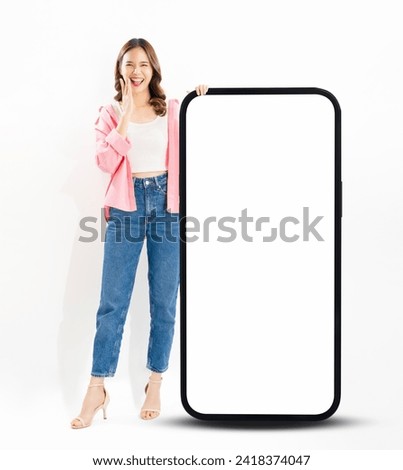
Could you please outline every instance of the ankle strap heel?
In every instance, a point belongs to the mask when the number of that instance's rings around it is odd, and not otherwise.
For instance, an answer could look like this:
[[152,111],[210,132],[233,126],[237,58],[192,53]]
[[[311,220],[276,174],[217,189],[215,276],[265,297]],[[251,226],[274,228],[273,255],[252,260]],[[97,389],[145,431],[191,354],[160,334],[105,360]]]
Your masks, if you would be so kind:
[[[160,414],[160,409],[144,407],[144,404],[143,406],[140,415],[142,419],[147,419],[145,420],[153,419],[157,418]],[[161,376],[159,380],[154,380],[150,377],[145,387],[145,393],[147,394],[148,389],[150,383],[161,384],[163,377],[162,378]],[[153,412],[155,416],[146,418],[143,414],[145,412],[147,415],[147,412]]]
[[[105,388],[104,383],[99,383],[97,384],[89,384],[87,388],[96,387],[103,387],[104,395],[104,401],[99,406],[95,408],[89,421],[90,422],[85,422],[81,416],[77,416],[71,423],[71,427],[74,429],[79,429],[89,427],[92,423],[94,417],[97,412],[102,409],[103,411],[103,418],[106,420],[107,416],[106,412],[110,399],[109,395]],[[79,426],[77,423],[78,420]]]

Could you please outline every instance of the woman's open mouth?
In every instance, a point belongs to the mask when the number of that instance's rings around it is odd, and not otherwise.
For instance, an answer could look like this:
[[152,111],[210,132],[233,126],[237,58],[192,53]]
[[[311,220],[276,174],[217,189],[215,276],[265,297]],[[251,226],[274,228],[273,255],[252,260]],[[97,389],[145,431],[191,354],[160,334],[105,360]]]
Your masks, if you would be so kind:
[[138,87],[144,80],[145,79],[130,79],[133,86]]

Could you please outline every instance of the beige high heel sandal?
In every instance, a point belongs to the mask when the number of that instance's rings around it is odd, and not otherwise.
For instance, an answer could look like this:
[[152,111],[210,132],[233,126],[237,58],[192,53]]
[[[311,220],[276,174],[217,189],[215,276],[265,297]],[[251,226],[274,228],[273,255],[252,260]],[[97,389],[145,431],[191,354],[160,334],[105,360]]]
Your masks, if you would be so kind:
[[[88,386],[88,388],[101,386],[105,389],[104,390],[105,395],[104,402],[100,405],[94,410],[93,415],[89,423],[85,423],[83,419],[79,416],[72,420],[71,424],[71,428],[74,429],[80,429],[88,427],[92,424],[93,419],[96,413],[101,409],[103,410],[103,418],[107,420],[106,410],[108,405],[110,401],[110,399],[109,395],[104,386],[104,384],[93,384]],[[75,420],[78,420],[81,424],[81,426],[72,425]]]
[[[144,406],[141,408],[140,417],[144,420],[149,420],[157,418],[160,414],[161,409],[146,408],[145,409]],[[145,388],[145,392],[147,395],[148,386],[149,388],[149,383],[160,383],[162,382],[162,378],[161,376],[160,380],[153,380],[150,378],[149,377],[149,381],[146,385]],[[152,417],[144,417],[142,416],[143,412],[148,412],[148,411],[156,413],[156,415]]]

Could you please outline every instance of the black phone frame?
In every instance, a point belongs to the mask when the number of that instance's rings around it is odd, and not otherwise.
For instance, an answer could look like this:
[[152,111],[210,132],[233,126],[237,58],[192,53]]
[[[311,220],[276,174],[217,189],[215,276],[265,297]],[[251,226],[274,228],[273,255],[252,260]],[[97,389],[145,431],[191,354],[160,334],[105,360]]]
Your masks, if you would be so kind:
[[187,361],[186,314],[187,310],[186,295],[186,165],[186,112],[190,102],[198,96],[195,90],[189,93],[182,101],[179,114],[179,182],[180,202],[179,206],[180,222],[180,356],[181,402],[188,414],[197,419],[213,421],[279,421],[318,421],[327,419],[335,413],[339,406],[341,397],[341,241],[342,219],[342,190],[341,167],[341,109],[338,101],[334,95],[325,89],[315,87],[253,88],[237,88],[209,88],[206,95],[239,95],[251,94],[255,95],[264,94],[277,95],[312,94],[321,95],[327,97],[333,105],[335,113],[334,146],[335,155],[334,168],[335,187],[334,200],[334,225],[335,229],[334,264],[334,393],[333,403],[327,411],[319,414],[214,414],[200,413],[192,408],[187,399]]

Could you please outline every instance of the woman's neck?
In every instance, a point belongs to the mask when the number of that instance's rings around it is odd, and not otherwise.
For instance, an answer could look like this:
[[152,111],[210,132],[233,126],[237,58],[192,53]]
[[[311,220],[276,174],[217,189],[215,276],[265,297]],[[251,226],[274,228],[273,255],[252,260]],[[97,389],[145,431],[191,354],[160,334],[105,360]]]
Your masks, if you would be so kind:
[[149,91],[138,94],[134,94],[133,92],[133,97],[135,108],[146,108],[150,106],[149,101],[151,97],[150,93],[148,92]]

